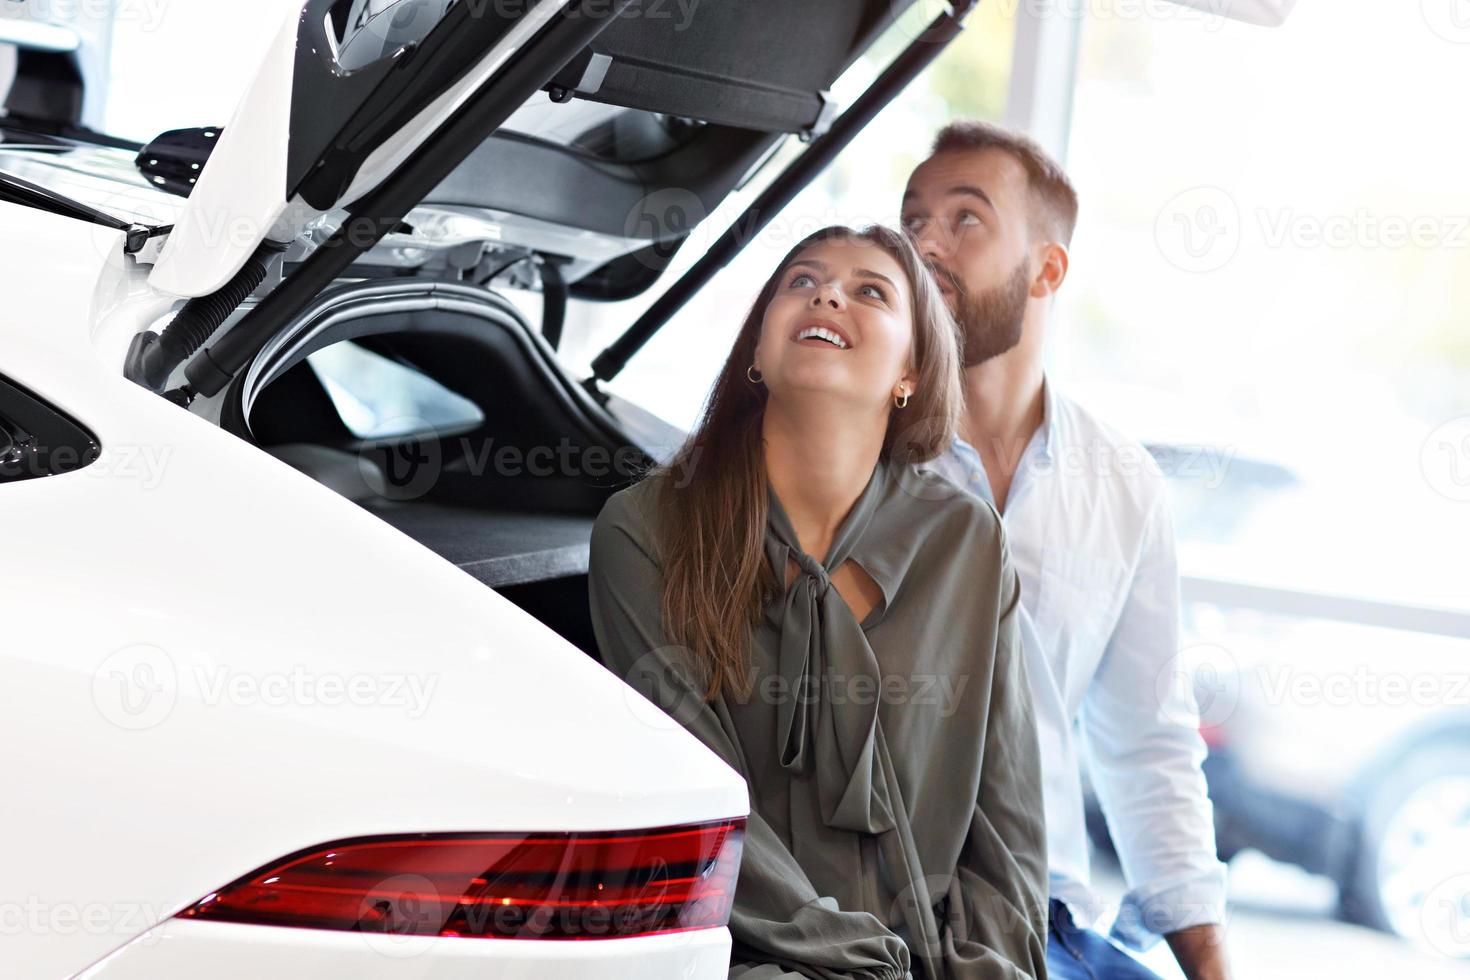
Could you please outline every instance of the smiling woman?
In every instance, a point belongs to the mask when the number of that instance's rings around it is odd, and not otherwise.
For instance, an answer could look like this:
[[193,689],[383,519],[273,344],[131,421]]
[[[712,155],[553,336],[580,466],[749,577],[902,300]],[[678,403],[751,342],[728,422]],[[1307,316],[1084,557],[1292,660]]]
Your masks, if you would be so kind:
[[[589,576],[592,622],[606,664],[710,746],[748,781],[752,807],[732,916],[732,978],[962,978],[1043,973],[1045,921],[1039,754],[1017,637],[1018,586],[994,509],[913,465],[933,457],[952,437],[959,392],[957,338],[938,290],[907,238],[878,226],[859,231],[824,228],[792,248],[760,290],[713,390],[703,421],[670,464],[610,498],[593,530]],[[938,702],[931,694],[940,678],[950,682]]]
[[[690,468],[702,452],[709,475],[693,492],[670,495],[662,504],[675,516],[674,560],[663,602],[678,642],[709,652],[713,669],[705,677],[711,694],[728,683],[738,685],[738,630],[759,604],[757,571],[763,531],[765,483],[790,502],[796,489],[787,481],[794,470],[784,457],[789,446],[798,458],[811,450],[818,433],[851,437],[842,448],[853,453],[854,484],[841,506],[849,506],[879,457],[893,466],[929,459],[950,440],[958,409],[955,327],[931,277],[906,238],[876,225],[860,233],[838,226],[817,231],[792,249],[761,288],[716,383],[704,419],[680,454]],[[807,528],[807,551],[824,556],[837,520],[816,520]],[[734,604],[715,603],[705,584],[723,579],[726,567],[735,569],[713,594],[738,597]],[[833,333],[848,346],[802,337],[812,327]]]

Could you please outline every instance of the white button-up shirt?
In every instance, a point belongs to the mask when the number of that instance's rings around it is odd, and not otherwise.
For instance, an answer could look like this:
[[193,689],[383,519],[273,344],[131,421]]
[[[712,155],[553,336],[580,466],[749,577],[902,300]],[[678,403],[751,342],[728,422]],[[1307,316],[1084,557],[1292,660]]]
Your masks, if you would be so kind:
[[[1216,857],[1212,809],[1200,765],[1206,753],[1192,690],[1180,681],[1178,626],[1179,591],[1172,520],[1164,479],[1145,448],[1101,423],[1044,382],[1044,421],[1019,458],[1002,518],[1022,594],[1021,632],[1039,728],[1052,895],[1066,902],[1079,922],[1092,923],[1103,909],[1088,888],[1089,865],[1079,753],[1086,748],[1094,788],[1104,810],[1129,888],[1113,924],[1112,935],[1138,949],[1147,949],[1168,933],[1194,925],[1223,922],[1226,868]],[[994,497],[980,457],[972,445],[958,438],[952,447],[925,467],[994,504]]]

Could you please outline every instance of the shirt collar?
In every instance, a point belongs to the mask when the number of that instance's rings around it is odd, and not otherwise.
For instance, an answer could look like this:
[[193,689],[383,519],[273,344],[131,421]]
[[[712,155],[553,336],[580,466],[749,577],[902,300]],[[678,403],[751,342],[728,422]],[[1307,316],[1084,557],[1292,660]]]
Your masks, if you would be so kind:
[[1043,418],[1039,432],[1039,449],[1044,458],[1050,458],[1057,428],[1061,425],[1059,421],[1058,402],[1053,386],[1044,374],[1042,383],[1043,399]]

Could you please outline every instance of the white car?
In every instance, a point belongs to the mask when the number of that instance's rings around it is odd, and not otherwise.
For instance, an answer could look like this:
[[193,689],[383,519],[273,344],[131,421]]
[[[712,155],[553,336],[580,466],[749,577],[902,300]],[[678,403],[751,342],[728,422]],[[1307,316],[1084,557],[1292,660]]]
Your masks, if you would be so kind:
[[[282,27],[232,119],[223,128],[171,134],[143,149],[81,128],[75,37],[54,25],[0,19],[0,39],[22,49],[0,130],[0,730],[7,751],[0,825],[0,974],[21,978],[484,977],[714,980],[725,975],[731,945],[727,925],[749,797],[736,772],[593,660],[585,584],[587,537],[602,500],[678,439],[649,416],[567,375],[555,352],[567,299],[615,299],[651,287],[690,230],[688,201],[708,212],[796,133],[816,142],[770,193],[793,194],[959,27],[948,11],[883,74],[859,113],[838,126],[826,90],[907,3],[714,4],[687,20],[617,3],[309,0]],[[538,332],[496,287],[513,283],[542,290],[547,310]],[[637,346],[632,339],[600,362],[604,378]]]

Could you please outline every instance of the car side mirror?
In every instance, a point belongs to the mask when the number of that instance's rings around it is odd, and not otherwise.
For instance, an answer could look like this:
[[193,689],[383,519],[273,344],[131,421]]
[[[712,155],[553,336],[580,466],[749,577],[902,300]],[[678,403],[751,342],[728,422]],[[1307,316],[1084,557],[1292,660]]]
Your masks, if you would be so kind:
[[1285,22],[1296,4],[1296,0],[1172,0],[1178,4],[1194,8],[1228,19],[1269,27],[1280,26]]

